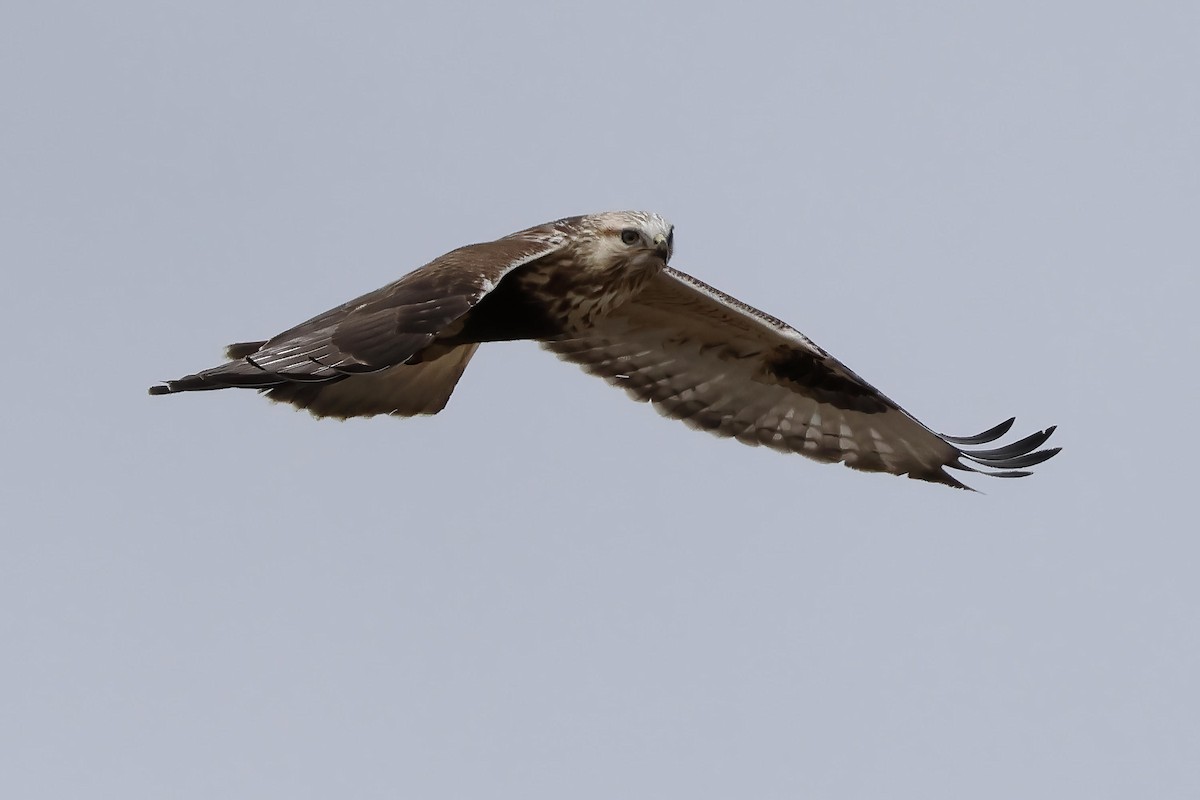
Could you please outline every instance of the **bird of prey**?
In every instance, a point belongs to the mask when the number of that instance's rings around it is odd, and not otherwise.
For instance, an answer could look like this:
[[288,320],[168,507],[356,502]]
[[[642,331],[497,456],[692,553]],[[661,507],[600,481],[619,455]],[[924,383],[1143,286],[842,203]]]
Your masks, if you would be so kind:
[[1060,448],[1038,450],[1055,429],[1051,427],[1003,447],[980,448],[1009,432],[1013,418],[972,437],[938,435],[791,326],[671,267],[674,228],[658,214],[629,211],[569,217],[450,252],[382,288],[334,308],[269,339],[229,345],[226,363],[150,388],[150,395],[230,388],[252,388],[321,417],[434,414],[442,410],[480,343],[528,338],[656,408],[662,414],[714,434],[860,470],[890,473],[966,489],[946,468],[1014,478],[1056,454]]

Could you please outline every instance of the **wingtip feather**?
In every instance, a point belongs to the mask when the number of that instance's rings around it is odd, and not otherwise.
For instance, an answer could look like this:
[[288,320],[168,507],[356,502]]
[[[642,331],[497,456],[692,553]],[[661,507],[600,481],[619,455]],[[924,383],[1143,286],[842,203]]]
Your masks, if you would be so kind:
[[943,439],[953,444],[966,446],[990,443],[1004,436],[1013,426],[1016,420],[1014,416],[987,430],[972,436],[961,437],[942,435]]

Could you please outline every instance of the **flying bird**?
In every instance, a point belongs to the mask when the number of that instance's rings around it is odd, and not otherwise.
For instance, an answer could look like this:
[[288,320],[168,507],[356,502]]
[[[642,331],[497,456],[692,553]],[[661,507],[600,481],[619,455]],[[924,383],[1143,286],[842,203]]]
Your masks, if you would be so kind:
[[322,417],[435,414],[442,410],[480,343],[530,339],[671,417],[713,434],[866,471],[885,472],[966,489],[946,468],[1016,478],[1060,451],[1040,448],[1055,430],[1051,427],[1004,446],[979,449],[1009,432],[1013,418],[972,437],[938,435],[793,327],[667,265],[673,252],[673,226],[656,213],[629,211],[569,217],[452,251],[384,287],[321,314],[267,340],[233,344],[226,349],[227,363],[149,388],[152,395],[231,388],[251,388]]

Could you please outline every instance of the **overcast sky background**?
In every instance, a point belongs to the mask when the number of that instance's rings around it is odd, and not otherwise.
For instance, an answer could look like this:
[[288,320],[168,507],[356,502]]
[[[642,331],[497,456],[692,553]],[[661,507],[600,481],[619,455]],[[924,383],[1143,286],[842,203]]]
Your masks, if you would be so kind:
[[[1181,3],[817,3],[389,4],[385,3],[9,3],[0,17],[0,210],[5,356],[0,571],[0,794],[13,798],[1097,798],[1200,797],[1200,541],[1196,529],[1200,176],[1200,5]],[[974,480],[984,495],[827,466],[697,434],[527,343],[484,346],[443,415],[413,420],[318,421],[240,391],[151,399],[148,385],[218,363],[224,343],[266,337],[463,245],[570,214],[620,208],[656,209],[676,224],[676,266],[794,324],[938,430],[966,435],[1016,413],[1022,434],[1055,423],[1063,453],[1023,481]]]

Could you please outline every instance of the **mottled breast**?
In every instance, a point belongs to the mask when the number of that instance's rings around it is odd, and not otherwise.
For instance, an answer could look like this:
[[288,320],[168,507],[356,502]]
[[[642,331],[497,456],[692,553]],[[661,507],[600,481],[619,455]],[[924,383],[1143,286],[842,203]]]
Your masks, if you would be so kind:
[[573,263],[556,259],[544,259],[510,276],[524,294],[534,302],[544,307],[548,316],[560,324],[563,332],[581,332],[638,293],[649,279],[661,270],[661,263],[620,261],[602,270],[577,270]]

